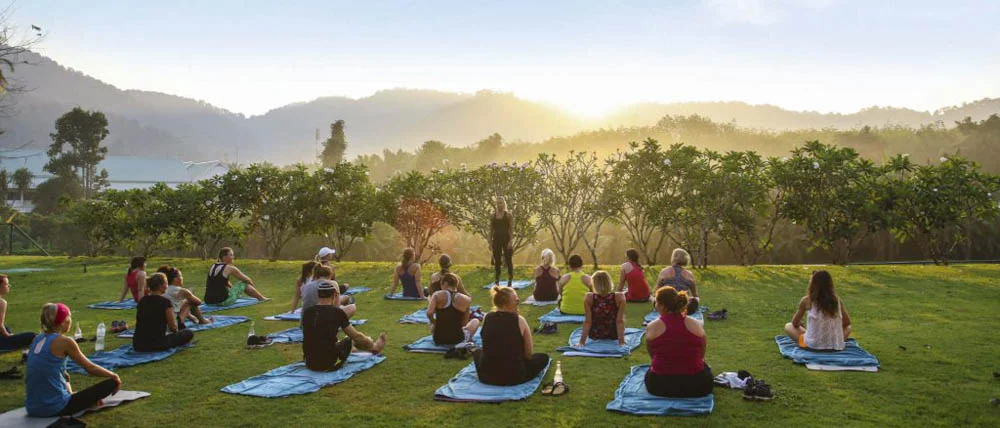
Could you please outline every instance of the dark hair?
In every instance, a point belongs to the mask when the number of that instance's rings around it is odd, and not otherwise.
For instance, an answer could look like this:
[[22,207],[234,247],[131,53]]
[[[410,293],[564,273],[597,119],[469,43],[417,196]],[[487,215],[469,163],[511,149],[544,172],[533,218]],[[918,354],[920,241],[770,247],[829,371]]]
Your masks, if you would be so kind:
[[450,256],[446,254],[442,254],[439,259],[439,265],[441,269],[441,273],[449,273],[452,262]]
[[8,275],[4,274],[0,274],[0,283],[4,282],[4,281],[8,280]]
[[219,251],[218,260],[222,260],[225,256],[233,253],[233,249],[229,247],[224,247]]
[[316,264],[313,270],[312,274],[313,278],[325,278],[329,279],[333,274],[333,269],[329,266],[320,264]]
[[836,295],[832,278],[829,272],[823,270],[813,272],[808,289],[808,296],[811,303],[817,305],[823,312],[832,317],[835,317],[839,308],[839,299]]
[[686,291],[678,292],[673,286],[665,286],[657,289],[655,299],[657,304],[665,308],[668,313],[679,313],[687,307],[688,303],[688,295]]
[[166,276],[167,284],[172,284],[176,278],[180,276],[179,270],[174,267],[167,265],[163,265],[158,268],[157,272],[162,273]]
[[583,260],[581,256],[577,255],[573,254],[575,255],[571,255],[568,261],[570,268],[574,269],[581,268],[583,265]]
[[167,278],[165,274],[161,272],[157,272],[150,276],[147,280],[147,287],[152,291],[159,291],[165,287],[167,283]]
[[130,267],[128,271],[130,273],[134,270],[143,266],[146,262],[146,258],[141,256],[139,257],[134,257],[132,258],[130,263]]
[[637,265],[641,266],[639,262],[639,254],[637,250],[633,249],[629,249],[626,251],[626,255],[628,259],[629,260]]
[[302,283],[306,282],[312,277],[315,267],[318,263],[314,261],[308,261],[302,265],[299,281]]
[[415,256],[415,252],[413,248],[406,247],[402,252],[401,265],[406,268],[413,260]]

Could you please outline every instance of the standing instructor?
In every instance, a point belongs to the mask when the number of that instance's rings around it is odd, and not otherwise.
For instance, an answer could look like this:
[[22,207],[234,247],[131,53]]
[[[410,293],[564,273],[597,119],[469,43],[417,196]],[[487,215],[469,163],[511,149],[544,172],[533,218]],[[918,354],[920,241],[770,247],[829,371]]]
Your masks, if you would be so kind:
[[508,276],[507,286],[511,286],[513,274],[512,256],[513,256],[512,236],[513,218],[507,208],[507,204],[503,196],[498,196],[496,200],[495,211],[491,218],[491,238],[492,260],[495,272],[495,283],[500,286],[501,264],[506,265]]

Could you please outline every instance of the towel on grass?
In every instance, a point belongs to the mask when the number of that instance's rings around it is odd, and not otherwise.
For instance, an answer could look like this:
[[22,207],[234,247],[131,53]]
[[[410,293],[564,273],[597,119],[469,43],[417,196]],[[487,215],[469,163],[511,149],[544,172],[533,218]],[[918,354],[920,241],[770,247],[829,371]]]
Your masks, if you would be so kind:
[[[265,317],[264,319],[270,321],[290,321],[301,322],[301,313],[302,309],[299,308],[294,311]],[[351,319],[351,324],[356,326],[365,324],[366,320],[355,320]]]
[[[426,315],[426,308],[422,308],[415,311],[400,318],[399,323],[406,324],[429,324],[429,321]],[[477,305],[470,306],[470,311],[474,312],[481,307]]]
[[344,382],[357,373],[369,369],[385,360],[386,356],[367,353],[352,353],[344,366],[337,370],[329,372],[318,372],[312,371],[305,367],[304,362],[299,362],[277,368],[268,372],[222,388],[221,392],[269,398],[274,398],[313,393],[324,387]]
[[784,335],[774,337],[781,355],[799,364],[806,364],[808,368],[816,370],[863,371],[876,371],[880,364],[876,357],[860,347],[855,339],[851,338],[845,342],[845,349],[841,351],[818,351],[800,348],[794,339]]
[[587,339],[584,347],[576,347],[583,333],[581,326],[572,332],[569,339],[569,346],[563,346],[556,350],[562,352],[567,356],[606,357],[622,357],[626,356],[639,347],[645,332],[643,329],[633,328],[625,328],[625,346],[619,346],[617,340],[604,339],[600,340]]
[[226,306],[217,305],[209,304],[204,304],[200,306],[202,313],[209,313],[223,310],[232,309],[250,306],[255,305],[262,302],[254,298],[240,297],[232,305]]
[[94,309],[115,310],[123,310],[134,309],[137,307],[137,303],[133,299],[129,299],[121,302],[113,301],[107,301],[88,305],[88,308]]
[[534,378],[522,384],[511,386],[503,386],[489,385],[479,382],[474,361],[465,367],[445,385],[437,389],[434,396],[436,400],[456,402],[474,402],[497,403],[505,401],[523,400],[532,395],[542,382],[552,361]]
[[[249,321],[249,318],[244,316],[230,316],[218,315],[213,317],[212,316],[213,322],[209,324],[201,324],[186,322],[186,329],[195,332],[226,327]],[[116,337],[123,338],[133,338],[135,329],[129,329],[116,335]]]
[[[432,334],[419,339],[411,344],[404,345],[402,348],[410,352],[421,353],[433,353],[444,354],[456,345],[440,345],[434,342]],[[478,347],[482,347],[481,328],[473,335],[473,343]]]
[[[272,339],[273,343],[300,343],[304,341],[303,331],[302,331],[301,327],[295,327],[266,335],[268,338]],[[368,321],[360,318],[360,320],[351,320],[351,325],[355,326],[362,325]]]
[[536,301],[533,295],[528,297],[528,298],[521,302],[521,304],[526,304],[536,306],[545,306],[558,304],[558,300],[548,301]]
[[582,323],[586,320],[584,315],[568,315],[562,314],[560,310],[557,308],[549,312],[539,318],[539,322],[566,323]]
[[426,298],[414,297],[409,297],[405,296],[400,292],[393,294],[386,294],[383,296],[385,300],[394,300],[415,301],[426,301]]
[[710,394],[704,397],[690,398],[673,398],[654,396],[647,391],[644,382],[645,373],[649,370],[649,365],[639,365],[631,367],[631,372],[623,380],[615,392],[614,399],[606,405],[606,410],[638,415],[673,416],[693,416],[710,414],[714,407],[714,395]]
[[[708,307],[699,304],[698,312],[689,316],[689,317],[700,320],[704,321],[704,313],[707,313],[709,311]],[[659,314],[655,309],[647,314],[644,318],[643,326],[644,326],[655,320],[659,318]]]
[[[134,351],[131,343],[110,351],[102,351],[93,354],[87,357],[94,363],[106,369],[114,371],[119,368],[129,367],[162,360],[192,345],[172,348],[164,351],[152,352],[138,352]],[[67,361],[67,370],[71,372],[80,373],[87,373],[82,367],[71,361]]]
[[[45,428],[58,421],[59,417],[29,417],[25,408],[22,407],[17,409],[0,414],[0,427],[11,428]],[[115,407],[121,404],[150,396],[149,392],[120,390],[116,393],[103,399],[102,405],[90,408],[75,414],[73,416],[78,418],[87,413],[99,411],[111,407]]]
[[[511,282],[511,287],[515,289],[524,289],[529,287],[534,284],[534,280],[516,280]],[[491,283],[484,286],[483,285],[483,289],[491,289],[496,283]],[[500,283],[501,286],[506,286],[506,281],[501,280]]]
[[371,290],[373,289],[369,287],[359,286],[352,286],[348,288],[348,290],[344,293],[342,294],[347,295],[351,295],[360,294]]

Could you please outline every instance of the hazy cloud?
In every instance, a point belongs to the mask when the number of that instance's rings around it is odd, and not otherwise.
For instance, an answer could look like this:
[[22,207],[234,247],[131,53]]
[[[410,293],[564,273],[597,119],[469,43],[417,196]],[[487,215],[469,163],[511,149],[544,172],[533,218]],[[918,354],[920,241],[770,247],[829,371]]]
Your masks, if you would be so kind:
[[839,0],[703,0],[704,6],[718,16],[723,22],[742,23],[764,26],[782,21],[788,14],[796,9],[822,10],[835,4]]

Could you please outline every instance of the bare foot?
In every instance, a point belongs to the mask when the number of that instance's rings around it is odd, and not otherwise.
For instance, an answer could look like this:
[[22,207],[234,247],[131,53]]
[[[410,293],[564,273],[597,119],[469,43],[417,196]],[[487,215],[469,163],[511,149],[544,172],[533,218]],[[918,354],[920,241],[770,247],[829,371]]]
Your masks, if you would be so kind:
[[199,321],[199,324],[203,325],[210,324],[214,322],[214,318],[206,318]]
[[371,352],[376,355],[381,353],[385,345],[387,340],[387,336],[386,332],[382,332],[379,336],[374,345]]

